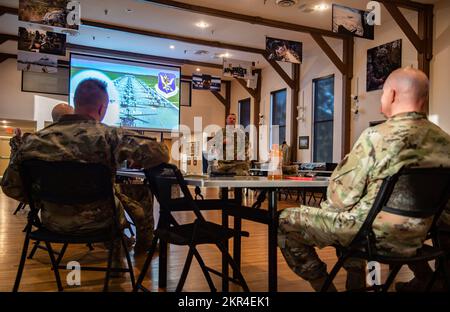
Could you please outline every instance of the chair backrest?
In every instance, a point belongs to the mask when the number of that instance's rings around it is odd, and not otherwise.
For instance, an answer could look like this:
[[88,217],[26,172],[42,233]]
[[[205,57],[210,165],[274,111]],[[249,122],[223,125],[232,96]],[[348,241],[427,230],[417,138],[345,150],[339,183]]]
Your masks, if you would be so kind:
[[36,210],[35,203],[37,200],[62,205],[70,205],[87,204],[99,201],[110,201],[112,209],[113,216],[115,216],[112,174],[111,169],[104,165],[77,162],[61,161],[53,162],[38,160],[26,160],[20,166],[20,172],[23,183],[25,193],[29,201],[32,210]]
[[[154,168],[144,170],[146,178],[149,183],[150,189],[155,196],[159,203],[161,211],[170,212],[179,207],[193,211],[196,216],[198,221],[205,222],[205,220],[200,210],[196,204],[180,170],[173,164],[164,163]],[[182,197],[178,197],[174,198],[172,192],[175,189],[180,189]]]
[[396,174],[385,179],[382,184],[374,203],[364,223],[358,233],[354,238],[353,242],[359,241],[366,238],[372,230],[372,225],[376,217],[380,211],[386,211],[398,215],[416,218],[428,218],[434,216],[430,231],[434,230],[437,221],[444,210],[450,197],[450,168],[440,168],[403,168]]

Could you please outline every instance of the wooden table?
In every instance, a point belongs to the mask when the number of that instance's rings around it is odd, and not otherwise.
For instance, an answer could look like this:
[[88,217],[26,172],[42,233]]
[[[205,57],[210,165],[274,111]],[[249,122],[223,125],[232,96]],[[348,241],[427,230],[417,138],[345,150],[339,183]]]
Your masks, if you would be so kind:
[[[289,179],[271,180],[266,177],[252,176],[230,177],[214,177],[190,175],[185,175],[185,179],[188,185],[207,188],[209,187],[220,188],[222,193],[222,200],[228,203],[228,188],[234,188],[235,192],[235,201],[236,205],[223,205],[227,209],[222,209],[222,222],[223,226],[228,227],[228,216],[234,216],[234,228],[240,232],[241,226],[241,220],[244,219],[268,225],[268,269],[269,291],[277,291],[277,233],[278,225],[277,202],[277,193],[279,188],[310,188],[327,187],[329,179],[326,177],[316,177],[311,180],[293,180]],[[256,188],[262,190],[252,207],[247,207],[242,205],[242,188]],[[240,267],[241,249],[241,239],[239,235],[236,235],[233,240],[234,251],[233,258]],[[139,171],[120,170],[116,172],[118,176],[134,178],[145,178],[143,172]],[[167,262],[160,260],[160,266],[159,287],[165,287],[166,283],[166,278]],[[222,272],[224,276],[228,276],[228,264],[223,256],[222,258]],[[222,291],[228,291],[228,279],[222,278]],[[260,209],[262,203],[265,199],[268,195],[268,210]],[[163,251],[164,250],[160,250],[160,256]]]

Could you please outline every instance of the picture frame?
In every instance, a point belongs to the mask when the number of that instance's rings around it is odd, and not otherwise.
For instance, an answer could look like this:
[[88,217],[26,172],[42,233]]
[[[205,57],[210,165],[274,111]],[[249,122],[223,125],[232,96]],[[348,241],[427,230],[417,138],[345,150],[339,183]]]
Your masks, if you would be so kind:
[[366,92],[381,90],[388,76],[395,70],[402,67],[402,38],[367,50],[366,87]]
[[298,149],[309,149],[309,136],[299,136],[298,141]]
[[332,31],[336,33],[354,36],[370,40],[374,40],[374,25],[369,25],[367,21],[367,17],[370,12],[349,7],[338,4],[332,4]]
[[58,66],[58,71],[55,73],[43,73],[27,71],[22,71],[21,82],[21,92],[29,92],[47,94],[62,95],[69,96],[70,67]]

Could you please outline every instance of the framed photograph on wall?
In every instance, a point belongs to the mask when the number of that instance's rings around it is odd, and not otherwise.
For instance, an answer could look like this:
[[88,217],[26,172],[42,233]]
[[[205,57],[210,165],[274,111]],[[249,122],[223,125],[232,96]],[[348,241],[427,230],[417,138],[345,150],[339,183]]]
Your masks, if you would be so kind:
[[367,21],[368,11],[361,10],[348,7],[336,4],[332,4],[332,31],[336,33],[345,34],[372,40],[374,39],[374,25],[369,25]]
[[299,136],[298,143],[298,148],[301,149],[309,149],[309,136]]
[[70,69],[67,67],[62,67],[58,66],[58,71],[55,73],[45,73],[26,71],[22,71],[22,77],[21,92],[29,92],[49,94],[64,95],[69,95],[69,85]]
[[192,92],[192,83],[190,80],[186,80],[182,79],[181,81],[180,88],[181,89],[180,96],[180,106],[186,106],[190,107],[191,106]]
[[375,90],[379,90],[383,88],[384,83],[391,72],[401,67],[402,65],[402,40],[400,39],[367,50],[367,67],[366,90],[367,92]]

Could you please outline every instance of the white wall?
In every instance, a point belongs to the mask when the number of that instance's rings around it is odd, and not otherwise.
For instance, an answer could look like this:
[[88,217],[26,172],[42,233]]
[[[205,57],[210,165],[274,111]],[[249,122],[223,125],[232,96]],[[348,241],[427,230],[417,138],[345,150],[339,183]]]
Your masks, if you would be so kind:
[[[5,119],[30,120],[37,120],[38,117],[49,118],[48,114],[44,112],[50,109],[56,104],[60,102],[67,102],[67,97],[66,96],[42,94],[21,91],[21,72],[16,69],[17,63],[16,59],[8,59],[0,63],[0,92],[1,96],[0,101],[0,118]],[[39,110],[43,107],[45,107],[44,111]],[[43,119],[51,121],[51,117],[50,119]]]
[[434,35],[433,58],[431,64],[431,83],[430,106],[430,119],[437,123],[442,129],[448,133],[450,133],[450,50],[450,1],[446,0],[442,0],[435,4],[435,8],[434,12],[435,16],[434,31],[433,30]]
[[[381,26],[375,28],[375,41],[360,39],[355,39],[355,46],[354,77],[352,87],[352,92],[356,94],[356,83],[358,78],[359,84],[360,112],[357,116],[353,116],[352,128],[352,144],[355,142],[363,130],[368,127],[370,121],[381,120],[386,119],[380,112],[380,101],[382,90],[376,91],[366,92],[366,75],[367,49],[398,39],[402,38],[402,66],[412,66],[417,68],[417,53],[415,48],[401,30],[395,21],[391,20],[390,22],[382,22]],[[450,1],[446,0],[442,0],[435,4],[434,15],[434,35],[433,58],[431,63],[430,82],[430,107],[429,116],[430,120],[436,123],[446,132],[450,133],[450,110],[449,106],[450,90],[449,86],[450,76]],[[413,28],[417,31],[418,20],[417,13],[404,10],[403,12]]]
[[[341,132],[342,126],[342,75],[340,72],[329,59],[325,53],[317,46],[317,53],[304,59],[301,68],[300,93],[299,105],[305,108],[303,113],[299,110],[299,116],[303,115],[305,119],[298,122],[298,136],[310,136],[309,149],[297,150],[297,160],[303,162],[312,162],[313,132],[313,79],[328,76],[334,74],[334,115],[333,138],[333,162],[339,162],[342,158],[341,152],[342,136]],[[342,44],[336,46],[335,52],[340,56],[342,53]]]
[[[364,129],[368,127],[370,121],[376,121],[385,119],[380,110],[380,102],[382,91],[380,90],[366,92],[367,54],[367,50],[374,47],[402,38],[402,67],[409,66],[417,67],[417,53],[415,48],[394,20],[386,21],[382,19],[380,26],[375,27],[375,40],[369,40],[357,38],[355,40],[354,77],[352,83],[352,94],[356,94],[359,89],[359,111],[358,115],[352,114],[351,135],[351,145],[355,142]],[[403,12],[407,17],[412,27],[417,31],[417,13],[405,10]]]

